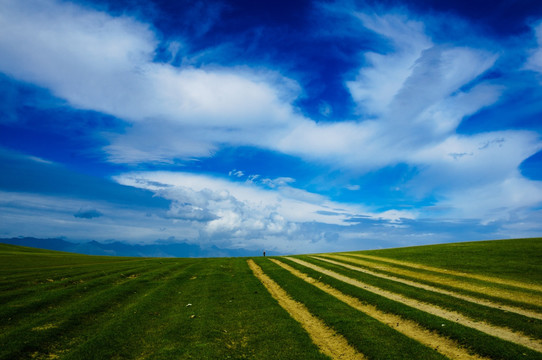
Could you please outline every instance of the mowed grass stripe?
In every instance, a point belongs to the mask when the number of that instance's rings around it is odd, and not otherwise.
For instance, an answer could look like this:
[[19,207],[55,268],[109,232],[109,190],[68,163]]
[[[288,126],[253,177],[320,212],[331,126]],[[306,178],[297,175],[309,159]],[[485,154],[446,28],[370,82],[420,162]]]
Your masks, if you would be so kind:
[[450,274],[439,274],[421,269],[406,269],[397,265],[393,265],[381,263],[371,260],[362,259],[357,257],[343,255],[349,261],[384,272],[394,272],[395,275],[419,279],[422,282],[448,289],[452,291],[469,293],[474,296],[480,296],[485,297],[491,301],[498,301],[505,302],[512,306],[526,307],[538,312],[542,311],[542,293],[532,288],[528,289],[523,287],[521,288],[515,286],[489,282],[477,279],[461,277]]
[[[52,250],[51,253],[41,254],[43,253],[15,253],[7,254],[3,252],[0,255],[0,264],[12,264],[10,260],[13,256],[24,256],[23,261],[12,268],[7,268],[0,265],[0,273],[13,270],[22,271],[31,271],[35,270],[44,271],[69,268],[84,267],[91,265],[102,265],[127,263],[136,262],[140,262],[148,260],[148,258],[129,258],[117,257],[99,256],[57,252]],[[2,251],[3,244],[0,244],[0,252]]]
[[[428,360],[444,360],[448,357],[414,340],[373,318],[353,308],[329,294],[297,277],[266,258],[256,258],[254,260],[270,278],[286,291],[291,298],[303,304],[311,313],[319,318],[329,327],[346,338],[349,344],[369,359],[403,360],[407,359]],[[355,292],[363,292],[362,290],[311,270],[281,257],[280,260],[297,269],[305,272],[315,279],[324,278],[324,282],[352,296],[352,293],[342,290],[346,287]],[[411,309],[401,304],[394,303],[399,306],[429,317],[435,317],[419,311]],[[393,303],[390,299],[381,298],[384,302]],[[365,292],[371,296],[379,297],[371,293]],[[437,319],[440,325],[443,320]],[[532,350],[524,349],[529,352],[534,353]]]
[[146,266],[146,263],[131,263],[121,266],[117,264],[113,265],[103,264],[96,265],[90,264],[87,266],[80,266],[72,268],[50,269],[44,269],[44,271],[39,271],[34,270],[22,273],[20,270],[12,270],[18,272],[17,276],[5,276],[0,279],[0,291],[4,294],[11,291],[15,291],[25,289],[35,289],[35,286],[52,288],[59,285],[61,281],[77,277],[77,279],[84,277],[91,277],[98,273],[103,273],[107,271],[113,271],[118,272],[118,268],[127,270],[133,268]]
[[[0,282],[17,280],[22,281],[29,279],[36,275],[36,271],[39,271],[40,277],[50,276],[49,274],[69,271],[67,272],[86,272],[93,268],[100,270],[105,267],[140,266],[142,264],[147,264],[152,262],[154,260],[143,258],[139,260],[102,262],[90,261],[89,260],[82,258],[79,263],[71,263],[63,265],[53,266],[46,266],[42,268],[38,267],[23,267],[11,269],[7,268],[0,269]],[[24,259],[24,254],[16,254],[11,256],[11,258],[16,257],[22,258],[25,262],[29,260]],[[13,262],[9,257],[2,257],[0,260],[5,260],[8,264]],[[49,261],[55,261],[57,257],[51,257]],[[92,256],[88,255],[87,256],[92,259]],[[38,262],[43,263],[43,261],[39,261]],[[42,257],[46,257],[44,254]]]
[[[517,344],[497,338],[485,333],[442,318],[371,292],[365,289],[352,285],[309,268],[303,266],[282,256],[280,260],[315,279],[331,286],[344,293],[357,298],[362,302],[373,305],[378,309],[386,313],[394,314],[417,323],[428,330],[455,341],[473,353],[495,360],[520,360],[524,359],[541,360],[542,354],[538,352]],[[370,276],[307,257],[302,259],[341,274],[364,282],[364,278]],[[410,292],[402,294],[425,302],[424,292],[428,294],[429,298],[446,296],[423,291],[412,287]],[[491,315],[483,311],[496,312],[496,310],[479,306],[450,298],[456,302],[462,302],[475,308],[481,308],[485,316],[476,317],[470,312],[463,312],[468,316],[483,321],[490,319]],[[410,288],[406,285],[400,284],[388,288],[386,283],[394,284],[386,279],[369,283],[396,293],[399,288],[405,287]],[[395,331],[391,328],[373,319],[377,323],[391,331],[396,333],[425,349],[429,348]],[[540,338],[541,332],[533,328],[534,332],[523,332],[523,327],[513,329],[535,338]],[[398,359],[421,359],[416,351],[413,356],[403,356]],[[361,317],[368,316],[342,303],[346,307]],[[371,356],[376,359],[389,358],[386,356]],[[335,299],[331,296],[314,287],[313,288],[329,297]],[[525,318],[525,322],[538,321],[533,319]],[[294,293],[294,289],[287,288],[288,292]],[[363,349],[358,349],[365,354],[370,354]],[[419,297],[413,297],[417,293],[423,294]],[[300,280],[298,280],[307,286],[312,286]],[[508,327],[499,323],[493,325]],[[357,315],[349,315],[354,319]],[[447,309],[455,310],[454,306]],[[339,331],[343,334],[350,334],[346,332]],[[520,317],[514,314],[509,314],[515,317]],[[395,347],[395,340],[391,346]],[[443,357],[442,353],[436,353]],[[385,337],[390,338],[390,334]]]
[[[8,301],[13,298],[20,300],[28,296],[33,297],[36,292],[43,292],[58,288],[69,286],[75,282],[86,282],[101,276],[107,276],[111,274],[123,274],[127,276],[131,275],[137,270],[149,268],[150,260],[139,261],[103,263],[97,264],[92,262],[88,263],[84,263],[78,266],[63,267],[56,269],[45,268],[44,271],[33,270],[25,273],[24,277],[16,278],[11,277],[3,278],[0,282],[0,303]],[[14,270],[15,273],[21,270]],[[55,257],[50,260],[54,261]]]
[[420,301],[370,285],[316,265],[296,258],[287,257],[289,260],[351,285],[358,287],[389,299],[442,318],[485,333],[490,335],[528,348],[538,352],[542,352],[542,341],[533,339],[525,335],[506,328],[495,326],[482,322],[476,321],[457,312],[444,309],[440,307]]
[[[91,268],[90,266],[80,267],[73,269],[60,269],[39,271],[33,270],[24,274],[20,273],[16,275],[18,276],[4,277],[0,280],[0,290],[4,291],[8,291],[12,289],[19,289],[31,287],[44,284],[50,286],[57,285],[58,281],[54,284],[50,282],[50,279],[57,281],[67,278],[85,276],[92,276],[93,274],[106,271],[108,267],[101,265],[95,265],[95,268]],[[134,263],[130,266],[125,267],[125,269],[134,268]]]
[[[459,313],[475,321],[482,321],[498,327],[503,327],[522,334],[528,337],[542,339],[542,320],[535,319],[470,302],[442,294],[421,289],[397,282],[381,278],[346,268],[342,266],[333,264],[307,256],[297,257],[314,264],[343,275],[391,292],[400,294],[406,297],[430,304]],[[321,274],[312,277],[318,278]],[[296,268],[301,265],[295,264]],[[307,269],[302,267],[300,270]]]
[[[26,322],[21,327],[34,327],[42,321],[42,318],[55,318],[56,311],[63,312],[67,309],[77,309],[82,308],[79,303],[85,303],[90,298],[102,299],[103,294],[116,291],[124,290],[127,285],[143,280],[144,282],[150,279],[158,277],[163,274],[174,270],[173,266],[149,269],[147,272],[142,272],[137,278],[123,277],[116,273],[111,274],[94,279],[91,284],[85,283],[82,289],[75,288],[71,289],[65,289],[70,298],[66,300],[66,307],[62,301],[53,302],[51,306],[42,306],[35,312],[32,320]],[[38,291],[35,299],[30,299],[39,302],[42,297],[47,298],[51,293],[44,291]],[[22,316],[28,311],[23,311]],[[10,322],[11,326],[15,324]]]
[[430,331],[422,327],[414,321],[408,320],[396,315],[382,312],[372,305],[363,303],[358,299],[352,296],[345,294],[334,288],[317,280],[298,270],[282,262],[275,259],[270,259],[275,263],[299,278],[309,283],[323,291],[331,295],[355,309],[387,325],[397,331],[431,348],[452,359],[464,360],[471,359],[487,359],[475,354],[471,354],[457,343],[436,333]]
[[35,314],[32,319],[19,325],[0,336],[0,358],[4,358],[5,354],[19,355],[19,357],[23,357],[41,348],[43,344],[49,344],[59,340],[61,335],[69,333],[78,328],[84,327],[86,323],[90,322],[113,311],[145,289],[153,286],[152,281],[173,272],[175,268],[174,263],[168,266],[156,268],[134,279],[126,279],[114,286],[107,285],[65,305],[55,306],[51,309],[47,308]]
[[86,287],[90,286],[97,281],[111,277],[116,277],[120,279],[122,275],[129,277],[148,267],[144,265],[137,267],[133,267],[122,269],[104,269],[101,271],[93,271],[83,272],[79,274],[63,274],[63,276],[53,276],[49,279],[40,280],[35,282],[29,282],[14,289],[2,291],[0,298],[0,303],[8,304],[12,301],[19,303],[24,302],[28,299],[32,300],[36,300],[36,293],[46,293],[49,295],[57,291],[65,293],[72,289],[79,287]]
[[249,259],[247,262],[254,274],[266,288],[272,297],[276,299],[280,306],[284,308],[308,333],[313,341],[321,350],[325,354],[334,359],[365,359],[364,356],[349,345],[346,339],[325,325],[325,323],[310,313],[304,305],[290,298],[287,292],[282,289],[278,284],[266,275],[263,271],[253,260]]
[[[300,359],[330,359],[318,350],[308,335],[268,293],[249,268],[245,259],[221,259],[156,259],[149,264],[149,272],[172,266],[174,271],[157,277],[146,277],[142,274],[124,285],[104,284],[103,288],[131,287],[119,297],[99,296],[74,308],[68,303],[61,306],[65,311],[54,314],[57,320],[65,320],[71,324],[40,323],[38,329],[20,333],[20,337],[4,344],[0,339],[0,359],[48,359],[59,358],[68,360],[113,359]],[[21,314],[30,322],[45,314],[41,312]]]
[[101,272],[93,271],[86,274],[82,273],[80,277],[71,277],[63,281],[55,281],[56,285],[46,286],[53,283],[38,284],[40,285],[31,284],[17,291],[6,292],[5,296],[0,296],[0,300],[4,305],[0,310],[0,329],[5,326],[14,326],[20,318],[24,318],[25,313],[37,311],[47,308],[51,305],[58,307],[65,303],[76,301],[84,295],[88,293],[92,293],[95,288],[99,288],[113,284],[118,284],[135,276],[149,271],[149,267],[141,265],[140,267],[133,267],[129,269],[123,269],[122,272],[109,269]]
[[[89,269],[88,271],[75,274],[69,273],[56,274],[55,276],[50,276],[43,277],[39,274],[34,274],[34,281],[21,282],[14,280],[14,282],[19,284],[10,290],[1,291],[0,296],[0,303],[9,304],[10,302],[23,303],[27,300],[34,300],[46,293],[48,294],[57,291],[67,291],[82,284],[85,287],[97,281],[110,277],[116,277],[121,280],[120,272],[114,269],[105,268],[102,270],[93,270]],[[124,268],[122,272],[128,277],[136,273],[140,273],[146,266],[141,265],[137,267]]]
[[111,274],[108,276],[103,276],[81,284],[77,284],[62,289],[42,290],[31,292],[29,296],[12,299],[12,301],[4,303],[0,311],[0,330],[9,327],[17,326],[20,321],[28,321],[26,314],[44,312],[45,308],[49,312],[59,307],[78,301],[88,294],[92,293],[96,289],[103,289],[111,284],[112,280],[118,280],[118,274]]
[[[358,262],[354,259],[349,258],[343,259],[341,256],[327,255],[325,257],[319,256],[313,256],[313,258],[317,259],[370,275],[381,278],[405,284],[414,287],[446,295],[477,304],[522,315],[531,318],[542,320],[542,314],[534,311],[504,304],[490,301],[486,299],[471,296],[425,284],[406,279],[377,272],[367,269],[354,266],[344,262],[345,261]],[[417,276],[421,279],[426,278],[422,273]],[[372,264],[367,264],[363,262],[360,264],[368,267]],[[395,270],[386,268],[387,271],[392,272]],[[342,261],[336,261],[328,258],[338,259]],[[415,274],[409,273],[408,276],[414,276]],[[397,271],[398,274],[404,274],[403,272]],[[380,269],[382,268],[374,266],[375,268]]]
[[[421,268],[408,266],[382,261],[375,258],[365,258],[365,256],[357,256],[362,254],[340,253],[333,253],[329,254],[321,254],[324,256],[340,257],[364,266],[367,266],[382,272],[392,271],[399,276],[408,278],[414,276],[418,279],[420,274],[425,277],[421,282],[427,283],[431,282],[443,288],[463,290],[464,287],[469,285],[473,287],[471,291],[484,295],[486,289],[497,290],[503,294],[510,293],[516,293],[523,297],[529,297],[540,303],[539,299],[542,295],[538,281],[534,279],[529,280],[532,282],[521,282],[522,275],[517,275],[516,279],[504,278],[503,281],[491,281],[499,278],[484,275],[485,279],[468,276],[462,276],[461,274],[468,275],[468,274],[451,270],[444,268],[431,267],[432,270]],[[535,266],[526,266],[529,273],[524,274],[526,278],[533,277],[532,272],[536,272],[531,268]],[[535,256],[529,263],[530,264],[537,261]],[[474,289],[477,285],[482,291]],[[487,271],[496,271],[493,267]],[[502,269],[507,269],[504,263]],[[532,304],[531,308],[536,307]],[[426,267],[424,264],[420,267]],[[442,271],[433,271],[438,269]],[[530,303],[528,300],[525,304]],[[464,266],[468,268],[468,264]]]
[[437,273],[479,280],[491,283],[506,285],[520,288],[542,292],[542,286],[535,284],[530,284],[518,281],[508,279],[504,279],[490,276],[463,272],[435,267],[411,262],[404,261],[388,258],[371,255],[368,255],[356,253],[344,253],[345,255],[358,257],[370,260],[403,266],[408,268],[419,269]]
[[[175,271],[168,274],[158,281],[154,281],[147,287],[140,288],[136,295],[132,296],[121,304],[112,315],[104,313],[100,318],[94,319],[63,336],[63,340],[48,346],[60,352],[69,352],[65,357],[69,359],[85,359],[95,357],[97,353],[102,358],[111,358],[119,352],[125,357],[131,358],[136,356],[147,343],[140,341],[134,342],[135,339],[144,339],[143,335],[150,330],[145,326],[133,326],[143,324],[151,324],[160,314],[154,306],[162,305],[161,311],[174,305],[174,297],[170,294],[177,294],[180,285],[189,281],[192,276],[192,270],[198,266],[198,262],[192,261],[174,266]],[[168,298],[169,302],[163,302],[164,297]],[[69,347],[65,348],[67,343]]]

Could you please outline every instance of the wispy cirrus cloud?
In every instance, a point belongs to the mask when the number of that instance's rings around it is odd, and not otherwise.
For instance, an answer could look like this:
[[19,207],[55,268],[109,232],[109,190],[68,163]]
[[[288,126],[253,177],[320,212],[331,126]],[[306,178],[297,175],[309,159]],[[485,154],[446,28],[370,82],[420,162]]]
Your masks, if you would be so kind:
[[[21,79],[48,87],[57,95],[68,100],[73,106],[105,112],[133,123],[124,134],[109,133],[110,145],[105,147],[111,161],[122,163],[155,162],[168,162],[180,157],[186,158],[208,156],[222,144],[249,145],[277,150],[319,162],[326,162],[366,171],[402,162],[417,164],[417,153],[433,146],[442,146],[455,131],[462,119],[497,101],[503,87],[491,81],[472,83],[495,63],[496,53],[460,46],[435,44],[425,33],[423,24],[395,14],[369,15],[352,11],[350,15],[358,18],[360,31],[369,29],[388,41],[389,49],[384,53],[364,52],[366,62],[354,79],[347,81],[346,85],[363,113],[363,120],[341,122],[319,123],[299,115],[292,104],[300,90],[297,84],[273,71],[256,71],[245,68],[210,68],[176,67],[151,61],[160,40],[149,25],[127,17],[114,17],[109,14],[58,1],[40,2],[34,7],[26,3],[8,1],[4,3],[3,19],[7,30],[0,43],[9,55],[0,62],[0,69]],[[39,43],[36,34],[57,40]],[[39,49],[40,57],[31,56],[28,49]]]
[[[53,94],[67,100],[72,107],[104,112],[134,124],[124,135],[110,134],[111,144],[106,148],[112,161],[132,163],[169,161],[176,157],[209,156],[219,143],[252,144],[256,134],[262,134],[262,128],[267,130],[264,141],[269,144],[277,134],[301,119],[290,104],[299,91],[297,83],[268,70],[257,71],[246,68],[195,67],[187,66],[178,68],[166,63],[153,62],[154,54],[160,42],[159,37],[149,25],[128,17],[114,17],[109,14],[62,1],[51,0],[26,2],[4,1],[1,5],[3,30],[0,39],[0,47],[5,55],[0,61],[0,70],[18,79],[48,88]],[[163,137],[162,146],[156,147],[154,141]]]
[[[355,171],[365,172],[395,164],[405,163],[418,168],[418,174],[405,185],[409,192],[419,197],[434,196],[436,203],[448,206],[453,209],[446,213],[439,213],[440,217],[480,219],[484,223],[496,217],[503,219],[520,208],[536,206],[541,202],[539,182],[522,178],[517,170],[522,161],[542,148],[539,135],[533,132],[512,130],[474,134],[457,134],[456,130],[464,118],[498,102],[506,86],[494,80],[484,80],[482,75],[494,66],[502,49],[487,50],[449,44],[435,44],[425,33],[423,24],[398,15],[368,15],[355,13],[363,25],[389,41],[385,53],[364,53],[368,65],[361,68],[354,79],[346,83],[366,120],[326,124],[304,123],[283,139],[279,146],[284,151],[317,161],[327,161]],[[478,206],[471,206],[469,198],[461,195],[470,191],[482,198]],[[517,201],[510,201],[503,188],[509,189]],[[491,201],[490,193],[499,194]]]
[[538,48],[532,50],[530,55],[527,60],[524,68],[542,73],[542,22],[541,22],[532,29],[535,34],[538,46]]
[[369,63],[360,69],[355,79],[346,83],[366,120],[324,124],[305,122],[282,139],[278,147],[284,151],[331,162],[340,162],[347,167],[368,170],[402,162],[416,163],[417,152],[440,143],[453,134],[462,119],[497,101],[503,88],[491,82],[475,84],[471,88],[462,89],[492,67],[497,56],[484,50],[433,44],[424,32],[422,24],[396,15],[372,16],[355,14],[360,18],[360,27],[365,26],[387,39],[391,44],[391,50],[384,54],[370,52],[363,54]]
[[381,16],[356,13],[351,10],[343,15],[356,17],[365,28],[381,36],[390,43],[386,53],[379,53],[370,51],[363,54],[366,64],[358,72],[356,78],[345,82],[352,96],[358,105],[360,114],[379,116],[386,112],[395,97],[403,87],[405,82],[411,75],[412,69],[420,58],[423,51],[433,46],[431,39],[424,32],[424,26],[421,22],[409,20],[406,16],[396,15]]

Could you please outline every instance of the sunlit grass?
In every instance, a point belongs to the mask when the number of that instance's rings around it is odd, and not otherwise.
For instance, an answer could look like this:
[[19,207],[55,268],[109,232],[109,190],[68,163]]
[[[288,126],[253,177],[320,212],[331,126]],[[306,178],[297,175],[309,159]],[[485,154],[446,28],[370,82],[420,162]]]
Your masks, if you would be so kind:
[[[0,359],[326,359],[302,326],[283,309],[251,271],[245,258],[188,259],[184,258],[140,258],[89,256],[20,247],[0,244]],[[379,257],[365,264],[367,269],[475,297],[525,308],[538,313],[542,312],[539,307],[438,283],[440,278],[498,288],[536,296],[542,283],[541,239],[452,244],[362,252],[357,253]],[[370,359],[444,359],[442,353],[423,344],[343,302],[298,277],[266,258],[253,258],[263,271],[292,297],[337,333],[343,336],[354,349]],[[542,352],[506,340],[430,313],[347,283],[295,262],[286,257],[279,260],[324,284],[375,308],[383,314],[392,314],[451,341],[468,352],[492,359],[542,359]],[[456,313],[479,322],[516,332],[537,342],[542,342],[542,320],[513,313],[400,282],[302,255],[297,258],[376,288]],[[332,257],[343,265],[362,266],[352,257]],[[526,285],[522,287],[490,282],[490,278]],[[385,268],[368,266],[372,264],[391,264],[390,260],[404,262]],[[435,268],[433,270],[415,268],[412,264]],[[475,276],[488,277],[481,280]]]

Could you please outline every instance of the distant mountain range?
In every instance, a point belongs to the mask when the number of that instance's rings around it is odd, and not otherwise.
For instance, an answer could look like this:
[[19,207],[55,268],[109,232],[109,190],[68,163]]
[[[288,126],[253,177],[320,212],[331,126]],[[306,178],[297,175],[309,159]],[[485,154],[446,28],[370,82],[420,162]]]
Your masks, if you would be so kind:
[[57,238],[42,239],[29,237],[19,237],[17,238],[0,238],[0,243],[16,245],[83,254],[92,255],[126,256],[143,257],[224,257],[253,256],[260,255],[259,252],[242,249],[223,249],[213,246],[206,248],[197,245],[185,243],[167,242],[143,245],[120,242],[102,243],[95,241],[76,243]]

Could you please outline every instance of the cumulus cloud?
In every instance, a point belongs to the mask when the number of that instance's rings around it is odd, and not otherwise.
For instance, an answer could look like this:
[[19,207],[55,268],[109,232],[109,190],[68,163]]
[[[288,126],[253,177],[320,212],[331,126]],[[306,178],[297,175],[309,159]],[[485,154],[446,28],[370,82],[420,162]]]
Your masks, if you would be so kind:
[[[321,195],[294,188],[288,185],[290,179],[274,179],[274,187],[266,189],[251,183],[243,182],[233,182],[225,179],[189,173],[160,171],[158,172],[139,172],[120,175],[115,178],[120,184],[139,187],[150,190],[167,199],[193,204],[209,210],[220,217],[230,213],[237,213],[237,215],[231,215],[230,220],[235,221],[242,214],[240,218],[246,217],[265,218],[273,220],[271,214],[276,212],[282,217],[292,222],[303,222],[314,221],[347,225],[344,221],[348,218],[348,214],[366,213],[366,209],[356,206],[351,206],[344,210],[345,215],[335,218],[319,215],[317,211],[341,207],[342,204],[332,202]],[[166,187],[154,185],[158,183],[170,185]],[[216,222],[221,225],[224,220]]]
[[[468,219],[442,221],[431,219],[402,220],[399,224],[369,216],[353,218],[350,226],[312,222],[297,223],[290,227],[290,235],[279,229],[288,221],[277,218],[269,220],[276,225],[275,232],[261,232],[257,238],[251,238],[245,234],[238,233],[236,238],[224,225],[219,232],[201,234],[205,222],[179,220],[109,203],[105,201],[90,201],[64,197],[8,192],[0,192],[0,210],[1,218],[0,235],[4,237],[26,236],[42,238],[64,236],[76,241],[87,241],[91,238],[99,241],[116,240],[141,244],[152,243],[159,239],[168,239],[203,245],[220,245],[231,249],[243,247],[252,250],[264,249],[287,254],[338,251],[416,245],[455,241],[459,238],[472,240],[521,236],[532,237],[540,233],[540,211],[534,213],[521,208],[512,215],[510,220],[496,220],[483,225]],[[73,214],[79,208],[101,208],[110,215],[87,221],[73,218]],[[324,216],[337,216],[341,211],[328,211]],[[228,218],[223,220],[227,224],[234,224],[235,220]],[[251,234],[256,235],[257,231],[252,229]],[[235,233],[236,227],[230,227]],[[260,226],[254,223],[253,228]],[[29,227],[29,222],[35,226]]]
[[278,178],[273,181],[274,187],[265,186],[265,181],[257,184],[249,182],[237,182],[205,175],[176,172],[137,172],[120,175],[115,178],[120,184],[134,186],[154,191],[157,195],[172,201],[172,211],[176,211],[177,206],[188,206],[190,210],[195,207],[211,216],[198,224],[201,242],[208,242],[227,247],[261,247],[283,251],[303,248],[306,241],[313,244],[309,247],[315,250],[328,245],[329,237],[321,237],[314,232],[306,233],[306,224],[315,224],[315,227],[331,225],[341,228],[348,228],[359,223],[358,219],[371,219],[378,223],[398,224],[401,220],[415,218],[415,212],[402,210],[390,210],[383,212],[375,212],[360,205],[346,204],[332,201],[323,196],[292,187],[293,179]]

